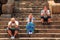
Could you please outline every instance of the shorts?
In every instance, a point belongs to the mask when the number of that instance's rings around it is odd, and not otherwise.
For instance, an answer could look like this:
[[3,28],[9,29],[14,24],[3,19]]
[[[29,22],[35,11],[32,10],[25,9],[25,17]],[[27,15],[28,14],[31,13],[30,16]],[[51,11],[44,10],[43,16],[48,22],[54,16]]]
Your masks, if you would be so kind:
[[12,33],[13,35],[15,31],[19,31],[19,29],[17,28],[8,28],[8,31],[9,29]]
[[51,18],[51,16],[46,16],[48,17],[41,16],[42,19],[44,19],[44,21],[48,21],[49,18]]

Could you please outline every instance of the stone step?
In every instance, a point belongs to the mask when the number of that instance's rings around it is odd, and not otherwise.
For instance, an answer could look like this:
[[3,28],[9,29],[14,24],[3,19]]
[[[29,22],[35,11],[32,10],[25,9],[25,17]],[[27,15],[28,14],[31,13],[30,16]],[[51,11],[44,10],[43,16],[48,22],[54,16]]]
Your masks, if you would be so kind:
[[[13,14],[18,14],[24,16],[22,15],[26,16],[25,15],[27,16],[31,13],[15,13]],[[32,12],[33,16],[38,16],[36,15],[40,16],[41,13],[40,12],[38,13],[33,13]],[[4,13],[7,15],[10,15],[6,13]]]
[[[49,24],[52,25],[60,25],[60,21],[53,21]],[[8,25],[8,22],[10,21],[0,21],[0,25]],[[27,21],[19,21],[19,25],[26,25],[27,23]],[[40,20],[38,21],[38,20],[33,22],[35,23],[33,24],[38,25],[42,25],[42,24]]]
[[[60,38],[60,33],[37,33],[29,35],[30,34],[24,33],[19,33],[17,36],[17,38],[21,37],[19,38],[26,37],[33,37],[31,38],[38,37],[45,37],[56,38]],[[0,38],[9,38],[8,34],[6,33],[0,33]]]
[[48,3],[46,2],[48,1],[44,1],[40,0],[42,1],[38,0],[33,0],[35,1],[31,0],[29,1],[23,0],[25,1],[19,1],[19,3],[17,3],[21,6],[18,7],[33,7],[40,6],[38,7],[43,6]]
[[19,8],[33,8],[31,9],[38,8],[42,8],[42,10],[45,3],[40,4],[42,3],[40,2],[36,5],[30,2],[31,3],[27,2],[30,4],[24,3],[26,1],[19,3],[19,5],[20,3]]
[[[16,18],[27,18],[29,16],[27,15],[22,15],[22,17],[20,13],[18,14],[19,13],[15,13],[14,16]],[[2,13],[1,18],[11,18],[11,14],[7,15],[8,14],[3,14]],[[40,15],[35,15],[37,16],[34,15],[35,18],[40,18]],[[10,16],[9,17],[9,15],[10,15]]]
[[[30,13],[16,13],[18,14],[25,15],[29,15]],[[34,15],[40,15],[40,13],[32,13]]]
[[44,37],[40,37],[42,38],[38,37],[33,37],[35,38],[31,37],[33,38],[28,37],[25,37],[21,38],[17,38],[13,39],[7,38],[0,38],[0,40],[60,40],[60,38],[56,38]]
[[[60,25],[36,25],[35,28],[40,29],[60,29]],[[9,26],[6,25],[0,25],[0,29],[5,29]],[[21,29],[25,29],[26,27],[26,25],[19,25],[20,30]]]
[[[30,13],[15,13],[18,14],[25,15],[29,15]],[[56,17],[56,16],[59,17],[60,17],[60,14],[52,14],[52,16]],[[36,16],[36,15],[40,15],[42,13],[38,12],[40,13],[32,13],[32,14]],[[21,9],[23,9],[22,7]],[[24,9],[25,9],[25,8],[24,7]],[[28,9],[28,8],[27,7],[27,9]],[[29,7],[29,9],[30,9],[30,8]],[[58,15],[59,16],[57,16],[57,15]]]
[[43,2],[41,1],[45,2],[48,0],[18,0],[21,1],[38,1]]
[[[24,16],[26,15],[22,15],[22,17],[20,18],[14,18],[17,20],[19,20],[17,21],[24,19],[25,21],[27,17]],[[2,18],[1,16],[0,21],[8,21],[12,18]],[[53,17],[50,19],[55,20],[60,20],[60,18],[55,18]],[[39,15],[39,18],[35,18],[34,16],[35,20],[40,20],[41,19]]]
[[38,1],[42,2],[42,1],[46,2],[48,0],[18,0],[21,1]]
[[[29,15],[28,13],[15,13],[16,14],[15,17],[17,17],[17,18],[26,18]],[[8,14],[8,15],[7,14],[2,14],[1,18],[11,18],[11,14]],[[33,15],[35,18],[40,18],[40,13],[33,13]],[[59,19],[60,15],[57,16],[57,15],[54,14],[54,15],[52,15],[52,18],[57,19],[57,20]],[[8,15],[10,15],[9,17],[7,17]],[[7,16],[6,15],[7,15]],[[22,15],[22,16],[21,15]]]
[[[10,21],[11,18],[2,18],[1,16],[0,21]],[[27,16],[26,18],[22,17],[24,18],[14,18],[19,21],[20,20],[26,20]],[[35,20],[40,20],[40,18],[35,18]]]
[[[60,33],[60,29],[36,29],[35,27],[34,33]],[[27,33],[26,30],[27,29],[21,29],[20,28],[19,33]],[[5,29],[0,29],[0,33],[7,33],[7,30]]]
[[[22,21],[26,21],[27,17],[24,16],[24,15],[20,18],[16,18],[16,20],[20,21],[21,20]],[[0,21],[10,21],[11,18],[2,18],[1,16]],[[60,18],[56,18],[58,17],[54,18],[54,17],[50,19],[53,21],[57,21],[55,20],[60,21]],[[36,21],[39,20],[37,21],[41,20],[40,16],[37,18],[38,17],[34,17]]]
[[[17,18],[19,19],[19,18],[27,18],[28,17],[29,13],[14,13],[15,15],[14,16],[17,16]],[[39,19],[41,17],[40,12],[39,13],[33,13],[34,18],[36,18],[36,19],[38,18]],[[55,19],[59,19],[60,15],[57,16],[57,15],[53,15],[51,17]],[[8,16],[10,15],[11,16],[11,14],[2,14],[2,17],[1,18],[5,18],[5,17],[3,17],[3,16],[7,15],[6,18],[11,18],[11,17],[7,17]],[[21,15],[23,15],[21,16]]]
[[18,8],[20,11],[20,13],[25,13],[23,12],[27,13],[31,13],[29,12],[34,13],[40,13],[43,8]]
[[[24,14],[16,13],[15,12],[14,17],[19,18],[27,18],[28,16],[28,14]],[[1,18],[11,18],[11,14],[7,15],[8,14],[2,14]],[[34,14],[33,17],[37,19],[37,18],[41,18],[40,14]],[[57,19],[57,18],[52,17],[52,18]],[[10,16],[9,17],[9,15],[10,15]],[[21,15],[22,15],[22,16],[21,17]]]
[[[56,17],[54,18],[59,17],[60,17],[60,14],[52,14],[52,17]],[[17,14],[21,14],[22,16],[25,15],[29,15],[30,13],[15,13]],[[37,15],[41,16],[40,15],[40,11],[39,13],[32,13],[32,14],[36,16]],[[58,16],[57,17],[57,15],[58,15]]]

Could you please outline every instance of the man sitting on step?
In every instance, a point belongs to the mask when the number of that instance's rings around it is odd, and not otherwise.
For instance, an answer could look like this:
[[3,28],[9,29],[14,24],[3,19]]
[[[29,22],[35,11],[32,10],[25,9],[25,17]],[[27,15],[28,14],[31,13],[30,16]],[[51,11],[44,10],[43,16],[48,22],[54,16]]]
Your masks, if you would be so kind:
[[46,7],[45,5],[43,10],[41,10],[41,22],[44,23],[45,22],[50,23],[51,21],[51,17],[50,10],[48,10],[47,5]]
[[18,33],[19,30],[18,25],[19,25],[18,21],[15,20],[15,18],[11,18],[11,21],[9,21],[8,26],[7,30],[8,28],[8,33],[10,37],[11,35],[11,39],[14,39]]
[[28,16],[27,21],[28,22],[30,22],[30,19],[32,23],[34,19],[35,19],[32,14],[31,12]]

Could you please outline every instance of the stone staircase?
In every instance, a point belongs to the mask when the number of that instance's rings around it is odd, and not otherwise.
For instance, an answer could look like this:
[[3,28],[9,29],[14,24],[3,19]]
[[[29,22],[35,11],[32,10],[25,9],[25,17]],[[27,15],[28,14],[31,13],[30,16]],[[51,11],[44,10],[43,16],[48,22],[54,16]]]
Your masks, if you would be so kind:
[[[11,15],[10,13],[15,13],[16,14],[15,17],[21,17],[20,15],[22,15],[22,14],[29,14],[29,13],[33,13],[34,14],[34,13],[40,14],[40,11],[42,10],[44,5],[46,5],[48,3],[47,0],[18,0],[18,1],[15,1],[15,3],[13,5],[12,4],[9,4],[7,3],[7,5],[3,6],[3,8],[5,8],[5,9],[3,9],[3,13],[5,14],[1,16],[4,16],[4,15],[10,14]],[[12,10],[13,7],[15,8]],[[12,12],[14,10],[14,12]],[[10,11],[8,12],[8,11]],[[9,12],[11,12],[9,13]],[[13,6],[14,5],[14,6]],[[5,7],[6,7],[6,8]],[[9,8],[9,9],[8,9]],[[4,11],[5,11],[5,12]]]
[[[50,25],[42,25],[40,21],[40,11],[46,3],[47,6],[47,0],[37,0],[39,1],[33,0],[34,1],[30,0],[20,0],[19,3],[20,1],[19,5],[20,6],[16,8],[20,10],[21,11],[16,14],[18,17],[15,19],[19,21],[19,29],[20,27],[19,31],[20,30],[16,38],[17,39],[13,39],[14,40],[60,40],[60,17],[59,19],[60,15],[60,14],[52,14],[53,16],[52,17],[52,21]],[[0,40],[13,40],[9,38],[8,33],[7,35],[7,30],[6,30],[8,22],[10,19],[11,18],[6,17],[8,18],[4,18],[0,17]],[[27,17],[29,13],[33,13],[33,14],[36,19],[35,18],[34,22],[36,25],[35,26],[35,30],[34,34],[29,35],[29,34],[26,33],[26,22],[27,24],[26,17]],[[36,5],[35,6],[35,4],[36,4]],[[40,4],[41,4],[41,5],[40,6]],[[32,5],[32,6],[31,7],[31,5]],[[57,17],[57,15],[58,15],[58,16]]]
[[[56,15],[60,15],[60,14],[53,14],[54,16],[53,15],[52,20],[53,20],[50,25],[42,25],[40,21],[40,18],[36,18],[36,20],[34,20],[34,22],[36,25],[35,26],[35,30],[34,34],[29,35],[29,34],[26,33],[26,22],[27,24],[25,17],[23,21],[22,18],[16,18],[19,22],[19,26],[20,30],[18,35],[17,35],[16,39],[13,40],[59,40],[60,40],[60,19],[59,21],[60,18],[57,17],[60,17]],[[11,40],[13,39],[10,39],[7,33],[7,29],[6,31],[8,20],[9,22],[10,18],[0,18],[0,40]],[[54,19],[55,19],[55,20],[54,21]],[[56,20],[57,20],[57,21],[56,22]]]

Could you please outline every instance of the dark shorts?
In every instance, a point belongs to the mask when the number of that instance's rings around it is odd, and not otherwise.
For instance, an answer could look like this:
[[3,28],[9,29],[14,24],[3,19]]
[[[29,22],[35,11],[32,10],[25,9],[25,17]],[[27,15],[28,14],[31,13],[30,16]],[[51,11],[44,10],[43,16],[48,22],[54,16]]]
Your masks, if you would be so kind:
[[8,31],[9,29],[12,33],[13,35],[15,31],[19,31],[19,29],[17,28],[8,28]]
[[44,19],[44,21],[48,21],[49,18],[51,18],[51,16],[46,16],[48,17],[41,16],[42,19]]

